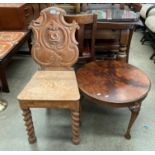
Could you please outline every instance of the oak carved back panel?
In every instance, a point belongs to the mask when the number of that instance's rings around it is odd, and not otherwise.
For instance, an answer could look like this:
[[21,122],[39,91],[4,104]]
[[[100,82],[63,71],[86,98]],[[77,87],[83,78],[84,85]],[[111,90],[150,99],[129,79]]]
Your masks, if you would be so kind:
[[36,20],[35,20],[31,23],[30,28],[32,29],[34,36],[32,50],[32,56],[35,61],[43,68],[64,67],[69,67],[74,64],[77,60],[79,55],[79,53],[77,45],[78,44],[75,38],[75,34],[76,30],[80,28],[76,22],[70,23],[66,23],[64,19],[64,15],[66,15],[66,12],[62,9],[55,7],[50,7],[41,11],[40,17]]

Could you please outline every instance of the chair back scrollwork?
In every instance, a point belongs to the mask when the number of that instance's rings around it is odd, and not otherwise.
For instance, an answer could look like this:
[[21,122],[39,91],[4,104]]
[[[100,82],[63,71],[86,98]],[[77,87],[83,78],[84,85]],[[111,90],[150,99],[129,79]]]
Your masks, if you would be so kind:
[[77,45],[78,44],[75,38],[75,35],[76,29],[80,29],[78,25],[75,21],[71,23],[67,23],[64,19],[64,15],[66,15],[66,12],[62,9],[55,7],[50,7],[41,11],[40,17],[36,20],[32,21],[30,28],[32,29],[34,36],[32,50],[32,56],[35,61],[43,68],[58,67],[69,67],[73,65],[77,60],[79,55],[79,53]]

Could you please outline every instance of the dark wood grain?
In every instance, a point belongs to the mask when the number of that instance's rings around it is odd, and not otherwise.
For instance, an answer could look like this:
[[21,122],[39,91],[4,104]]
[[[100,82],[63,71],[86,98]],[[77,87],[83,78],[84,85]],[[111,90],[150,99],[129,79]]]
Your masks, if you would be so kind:
[[79,69],[77,72],[77,77],[79,86],[82,91],[89,96],[91,96],[96,99],[111,103],[120,103],[124,104],[125,103],[129,103],[142,98],[145,97],[148,92],[150,88],[150,81],[148,78],[142,71],[135,67],[131,65],[125,63],[121,63],[118,61],[105,61],[103,62],[92,62]]

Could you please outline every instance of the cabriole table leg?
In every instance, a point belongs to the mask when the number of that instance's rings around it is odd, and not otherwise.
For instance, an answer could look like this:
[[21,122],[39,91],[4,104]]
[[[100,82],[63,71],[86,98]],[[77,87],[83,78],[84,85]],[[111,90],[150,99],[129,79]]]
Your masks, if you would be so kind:
[[137,103],[133,106],[129,107],[129,108],[131,112],[131,116],[127,130],[124,136],[125,136],[126,139],[130,139],[131,137],[130,133],[131,129],[131,128],[137,117],[140,111],[141,103]]

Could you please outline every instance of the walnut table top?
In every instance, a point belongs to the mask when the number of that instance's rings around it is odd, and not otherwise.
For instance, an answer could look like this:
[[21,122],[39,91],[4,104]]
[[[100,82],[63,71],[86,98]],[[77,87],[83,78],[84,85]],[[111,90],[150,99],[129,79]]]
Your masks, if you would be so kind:
[[103,103],[111,104],[110,103],[114,105],[119,104],[122,106],[126,103],[130,103],[135,102],[144,98],[147,94],[150,88],[150,81],[149,79],[144,72],[139,69],[138,68],[126,63],[124,63],[117,61],[113,61],[109,60],[111,61],[106,61],[92,62],[87,64],[80,68],[77,72],[77,78],[79,86],[82,92],[89,97],[96,100],[96,101],[100,101]]

